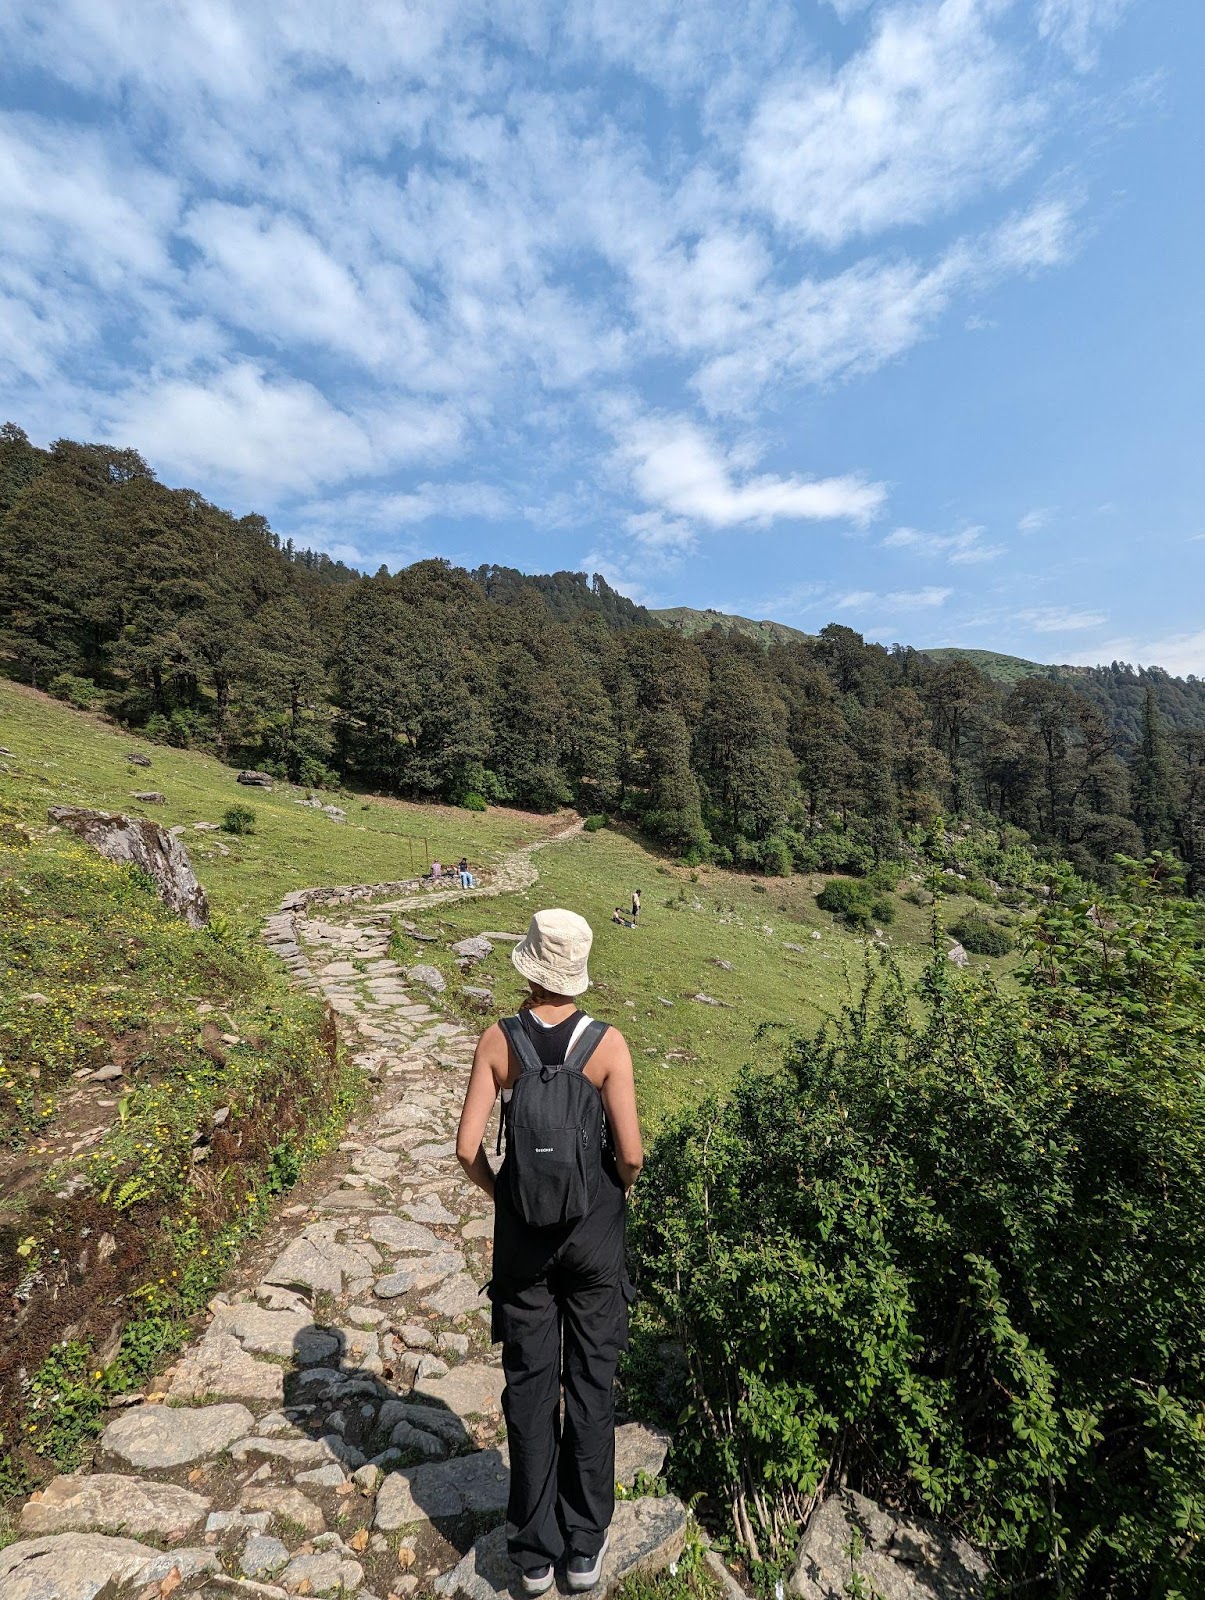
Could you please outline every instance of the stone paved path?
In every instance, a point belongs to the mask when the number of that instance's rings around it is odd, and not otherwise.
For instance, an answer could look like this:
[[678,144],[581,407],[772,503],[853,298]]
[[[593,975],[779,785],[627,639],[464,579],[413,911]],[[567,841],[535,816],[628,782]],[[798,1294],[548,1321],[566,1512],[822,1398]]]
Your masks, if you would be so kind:
[[[328,1188],[284,1209],[274,1251],[251,1287],[215,1296],[207,1329],[139,1404],[119,1413],[100,1439],[94,1470],[57,1479],[22,1508],[21,1541],[0,1552],[2,1600],[166,1600],[167,1595],[281,1600],[290,1594],[353,1595],[363,1600],[430,1592],[486,1600],[505,1591],[510,1574],[494,1529],[503,1521],[508,1478],[498,1353],[490,1345],[486,1297],[492,1225],[486,1198],[463,1179],[454,1156],[455,1125],[476,1037],[463,1025],[443,1018],[422,986],[408,981],[389,953],[389,912],[461,895],[456,890],[403,896],[386,906],[332,903],[332,895],[291,894],[264,934],[298,983],[326,997],[354,1061],[377,1086],[371,1108],[348,1129]],[[608,1586],[636,1564],[669,1561],[681,1546],[687,1519],[678,1501],[620,1503],[606,1576]],[[661,1469],[667,1441],[635,1423],[620,1431],[616,1477],[624,1484]],[[536,876],[531,846],[508,857],[481,894],[526,887]]]

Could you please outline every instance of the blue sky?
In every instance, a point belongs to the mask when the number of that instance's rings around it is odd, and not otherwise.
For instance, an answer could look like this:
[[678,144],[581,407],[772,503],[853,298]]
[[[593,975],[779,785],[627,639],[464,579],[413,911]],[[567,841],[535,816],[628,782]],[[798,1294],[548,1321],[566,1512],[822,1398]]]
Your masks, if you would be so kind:
[[369,568],[441,553],[459,562],[595,569],[649,604],[713,605],[815,628],[836,619],[886,642],[961,643],[1058,661],[1138,660],[1205,675],[1205,298],[1202,294],[1205,10],[1196,0],[667,0],[281,0],[272,6],[231,0],[10,0],[0,24],[0,409],[42,443],[61,434],[135,445],[163,477]]

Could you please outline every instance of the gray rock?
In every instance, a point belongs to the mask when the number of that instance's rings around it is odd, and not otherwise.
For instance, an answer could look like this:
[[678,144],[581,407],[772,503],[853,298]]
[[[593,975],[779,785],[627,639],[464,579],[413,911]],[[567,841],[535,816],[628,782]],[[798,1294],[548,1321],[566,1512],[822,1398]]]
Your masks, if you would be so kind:
[[138,1587],[162,1580],[175,1565],[184,1578],[218,1568],[217,1556],[209,1550],[183,1549],[164,1554],[133,1540],[92,1533],[70,1532],[17,1542],[0,1552],[0,1592],[6,1600],[92,1600],[102,1591],[125,1584]]
[[670,1442],[668,1434],[634,1422],[617,1427],[615,1439],[615,1481],[630,1488],[640,1473],[655,1480],[663,1469]]
[[485,1304],[482,1294],[481,1285],[466,1273],[460,1273],[454,1277],[450,1277],[433,1293],[424,1297],[423,1305],[440,1316],[452,1318],[460,1316]]
[[717,968],[729,972],[735,971],[733,963],[723,958],[713,957],[712,962]]
[[272,1311],[253,1305],[221,1306],[212,1325],[213,1331],[226,1332],[235,1337],[246,1351],[295,1358],[300,1365],[311,1365],[324,1360],[339,1350],[338,1336],[315,1326],[310,1316],[300,1311]]
[[366,1231],[373,1241],[399,1253],[414,1253],[435,1254],[446,1248],[445,1242],[422,1224],[407,1221],[392,1215],[383,1215],[370,1218]]
[[279,1402],[283,1400],[284,1370],[273,1363],[254,1359],[230,1333],[212,1331],[188,1351],[177,1366],[169,1391],[170,1399],[195,1400],[209,1395]]
[[364,1579],[363,1567],[357,1562],[333,1551],[293,1557],[280,1576],[280,1582],[287,1592],[297,1592],[304,1584],[308,1585],[307,1593],[320,1596],[336,1595],[359,1589]]
[[391,1429],[404,1422],[438,1439],[452,1450],[461,1451],[472,1443],[464,1423],[459,1415],[439,1406],[393,1399],[386,1402],[379,1413],[378,1426],[382,1429]]
[[343,809],[333,805],[328,804],[320,806],[322,813],[333,820],[341,821],[345,819],[347,812]]
[[492,954],[493,946],[487,938],[481,935],[463,939],[451,945],[452,951],[459,956],[475,960],[482,960]]
[[[863,1578],[865,1588],[886,1600],[973,1600],[983,1595],[990,1570],[986,1561],[969,1544],[932,1523],[898,1516],[850,1490],[831,1495],[814,1514],[804,1535],[788,1587],[801,1600],[846,1600],[854,1570]],[[851,1566],[851,1547],[856,1539],[862,1550],[855,1569]]]
[[446,980],[441,972],[434,966],[427,964],[419,964],[407,969],[407,977],[413,982],[419,983],[436,993],[442,993],[447,987]]
[[509,1468],[505,1457],[498,1450],[487,1450],[441,1462],[433,1462],[390,1474],[381,1486],[376,1503],[375,1526],[386,1533],[416,1521],[455,1517],[468,1513],[503,1513],[506,1507],[509,1487]]
[[255,1424],[253,1415],[244,1405],[232,1403],[193,1408],[138,1407],[126,1412],[106,1428],[99,1443],[102,1454],[141,1469],[159,1470],[212,1458],[249,1433]]
[[967,952],[961,943],[955,943],[951,949],[946,952],[946,959],[958,967],[963,969],[968,963],[968,956]]
[[123,1076],[123,1069],[118,1063],[109,1063],[88,1074],[88,1081],[99,1083],[115,1081]]
[[437,1436],[404,1420],[396,1424],[389,1437],[390,1447],[411,1458],[418,1457],[428,1460],[442,1460],[450,1453],[447,1444]]
[[274,781],[271,775],[263,772],[249,769],[238,772],[236,780],[240,785],[271,789]]
[[244,1490],[241,1503],[249,1511],[268,1511],[272,1516],[298,1524],[309,1537],[321,1533],[326,1528],[325,1519],[320,1508],[299,1490],[275,1485],[251,1484]]
[[[610,1531],[610,1544],[598,1588],[590,1592],[601,1600],[636,1570],[655,1572],[675,1561],[683,1548],[687,1525],[687,1510],[677,1498],[671,1496],[645,1499],[617,1503]],[[447,1600],[500,1600],[511,1593],[515,1570],[507,1554],[505,1527],[499,1527],[479,1538],[453,1571],[436,1579],[433,1589]]]
[[205,1497],[176,1486],[118,1474],[57,1476],[42,1492],[40,1499],[28,1501],[20,1514],[21,1533],[33,1536],[75,1531],[122,1533],[129,1536],[153,1535],[169,1543],[178,1542],[201,1527],[211,1504]]
[[691,997],[695,1002],[711,1006],[718,1006],[720,1003],[717,999],[701,992],[695,994]]
[[152,764],[151,759],[139,752],[127,752],[125,758],[129,764],[142,768],[149,768]]
[[505,1385],[505,1377],[501,1367],[480,1363],[467,1363],[453,1369],[445,1377],[425,1379],[414,1391],[414,1402],[443,1407],[460,1417],[501,1412],[501,1393]]
[[412,1265],[377,1280],[373,1290],[380,1298],[396,1298],[417,1289],[425,1289],[460,1271],[464,1264],[464,1257],[457,1251],[449,1251],[443,1254],[424,1258]]
[[332,1462],[313,1469],[296,1473],[295,1478],[296,1483],[322,1488],[338,1488],[347,1478],[342,1466]]
[[284,1568],[289,1563],[289,1552],[287,1546],[277,1538],[262,1534],[254,1534],[244,1545],[240,1561],[240,1568],[243,1575],[250,1578],[271,1577]]
[[788,941],[784,941],[783,948],[790,951],[798,953],[807,953],[807,947],[800,944]]
[[344,1276],[353,1278],[365,1275],[365,1262],[354,1252],[341,1244],[302,1237],[292,1241],[264,1275],[264,1282],[281,1286],[306,1288],[316,1293],[325,1291],[333,1295],[341,1294]]
[[268,1512],[223,1511],[212,1513],[207,1518],[204,1531],[206,1535],[233,1532],[253,1533],[260,1534],[266,1533],[271,1518]]
[[150,820],[70,806],[52,806],[48,812],[49,822],[63,826],[108,859],[139,867],[151,878],[162,902],[193,927],[203,927],[209,920],[208,900],[192,870],[186,848],[164,828]]
[[159,791],[144,791],[140,792],[133,792],[131,797],[143,804],[163,805],[167,803],[166,796]]

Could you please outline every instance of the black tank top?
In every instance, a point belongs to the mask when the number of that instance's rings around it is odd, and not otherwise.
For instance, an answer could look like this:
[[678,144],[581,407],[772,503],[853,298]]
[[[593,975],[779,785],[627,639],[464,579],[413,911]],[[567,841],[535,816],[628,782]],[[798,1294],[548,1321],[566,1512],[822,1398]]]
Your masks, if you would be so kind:
[[585,1014],[580,1010],[576,1010],[563,1021],[552,1026],[546,1026],[534,1018],[530,1011],[524,1010],[517,1014],[543,1065],[559,1065],[565,1060],[573,1033]]

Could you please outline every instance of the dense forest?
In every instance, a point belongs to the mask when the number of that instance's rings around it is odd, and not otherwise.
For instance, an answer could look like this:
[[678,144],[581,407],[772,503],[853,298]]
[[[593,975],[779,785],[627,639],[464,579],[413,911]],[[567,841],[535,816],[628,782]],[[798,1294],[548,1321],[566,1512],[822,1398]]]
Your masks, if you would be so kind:
[[1184,858],[1194,891],[1205,892],[1205,683],[1124,666],[995,682],[967,660],[872,644],[842,625],[769,644],[716,628],[686,638],[596,578],[570,572],[535,578],[493,565],[471,573],[434,559],[370,576],[278,538],[261,516],[232,517],[191,490],[164,487],[135,451],[62,440],[42,451],[11,423],[0,430],[0,656],[13,676],[178,745],[197,745],[317,787],[339,781],[478,807],[506,801],[540,809],[565,804],[629,817],[678,856],[751,866],[769,873],[825,868],[860,872],[903,853],[909,833],[953,815],[991,824],[1002,856],[1016,843],[1068,859],[1084,874],[1108,878],[1115,856],[1174,849]]

